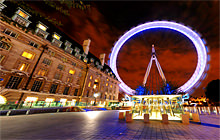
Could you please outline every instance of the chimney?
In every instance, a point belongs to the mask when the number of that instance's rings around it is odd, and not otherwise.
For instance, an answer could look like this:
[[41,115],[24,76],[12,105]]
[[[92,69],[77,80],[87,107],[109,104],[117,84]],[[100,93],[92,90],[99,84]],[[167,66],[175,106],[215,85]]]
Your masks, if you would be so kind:
[[102,66],[104,65],[105,61],[105,55],[107,54],[103,53],[101,54],[100,55],[100,59]]
[[91,41],[90,39],[86,39],[88,40],[84,40],[83,45],[83,49],[86,55],[87,54],[88,56],[89,48]]

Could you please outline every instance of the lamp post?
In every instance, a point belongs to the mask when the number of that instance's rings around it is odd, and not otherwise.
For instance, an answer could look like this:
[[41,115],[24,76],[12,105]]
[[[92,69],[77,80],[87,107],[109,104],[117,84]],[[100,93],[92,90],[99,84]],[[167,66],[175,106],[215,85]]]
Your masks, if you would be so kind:
[[94,106],[96,105],[96,99],[99,95],[99,93],[94,93],[93,97],[94,96],[95,97]]

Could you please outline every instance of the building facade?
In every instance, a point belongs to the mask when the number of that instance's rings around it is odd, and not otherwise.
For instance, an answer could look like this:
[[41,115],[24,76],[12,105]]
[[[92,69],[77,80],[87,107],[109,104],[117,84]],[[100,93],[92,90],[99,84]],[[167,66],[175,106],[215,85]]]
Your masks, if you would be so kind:
[[[54,31],[48,31],[49,28],[48,23],[44,23],[40,21],[32,21],[29,19],[32,15],[21,8],[17,7],[12,17],[7,16],[4,12],[9,6],[5,4],[8,7],[2,10],[0,24],[0,65],[0,93],[7,101],[14,102],[22,101],[27,102],[34,102],[38,101],[51,102],[55,101],[68,103],[70,104],[81,103],[94,104],[95,100],[98,105],[106,105],[110,102],[118,102],[119,86],[119,82],[109,66],[103,62],[103,53],[101,56],[102,61],[88,51],[90,42],[90,39],[84,41],[83,46],[80,45],[68,37],[57,29]],[[35,28],[30,29],[30,25]]]

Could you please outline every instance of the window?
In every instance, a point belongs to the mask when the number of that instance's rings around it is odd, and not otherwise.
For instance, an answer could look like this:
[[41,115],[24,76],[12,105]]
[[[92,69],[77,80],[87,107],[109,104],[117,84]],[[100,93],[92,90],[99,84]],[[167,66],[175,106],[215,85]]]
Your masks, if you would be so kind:
[[64,95],[68,95],[68,94],[70,87],[65,87],[63,94]]
[[4,41],[1,41],[0,44],[0,48],[7,50],[9,50],[11,47],[12,46],[8,43]]
[[88,87],[91,87],[91,82],[89,82]]
[[111,95],[109,95],[109,100],[111,100]]
[[54,52],[50,50],[48,50],[48,54],[51,56],[55,56],[55,52]]
[[104,96],[104,99],[106,99],[106,93]]
[[114,86],[110,85],[111,88]]
[[22,54],[23,57],[30,59],[34,59],[35,55],[32,53],[24,51]]
[[61,79],[62,75],[61,73],[55,73],[54,79],[60,80]]
[[53,34],[53,38],[54,38],[58,40],[60,40],[61,36],[55,33]]
[[6,88],[17,89],[19,84],[20,84],[20,83],[22,79],[21,77],[15,76],[11,76],[7,84],[6,83]]
[[59,64],[57,68],[61,70],[64,70],[65,66],[60,64]]
[[90,78],[90,80],[94,77],[91,75]]
[[70,42],[66,40],[65,42],[65,46],[69,48],[71,47],[72,43],[70,43]]
[[48,30],[47,29],[47,27],[41,23],[39,22],[37,25],[37,27],[44,31]]
[[109,81],[109,79],[106,80]]
[[71,83],[72,82],[72,78],[71,77],[67,77],[67,82]]
[[106,83],[106,86],[108,86],[108,83]]
[[74,96],[77,96],[78,92],[78,89],[75,89],[74,94]]
[[49,93],[56,93],[56,92],[58,85],[59,84],[52,84],[50,89]]
[[113,96],[113,100],[115,100],[115,96]]
[[36,48],[40,47],[39,46],[39,45],[32,41],[30,41],[29,44],[30,45]]
[[1,63],[5,56],[0,54],[0,63]]
[[28,69],[29,65],[30,64],[20,61],[19,60],[17,67],[18,70],[22,71],[26,71]]
[[87,97],[89,97],[89,90],[87,90],[86,98]]
[[41,68],[40,69],[38,72],[38,75],[42,76],[46,76],[47,72],[47,69]]
[[4,33],[12,37],[16,38],[18,34],[8,29],[5,29]]
[[67,62],[67,58],[65,57],[61,57],[61,59],[63,62]]
[[75,74],[75,70],[69,70],[70,75],[71,74]]
[[31,91],[34,91],[39,92],[40,91],[40,87],[41,87],[43,82],[38,80],[35,80],[33,85],[31,89]]
[[52,61],[50,59],[44,58],[43,62],[41,62],[47,65],[51,65]]
[[69,47],[65,47],[65,51],[69,53],[72,53],[73,49]]
[[28,15],[21,11],[19,11],[18,15],[19,15],[24,18],[26,18],[24,19],[28,18]]

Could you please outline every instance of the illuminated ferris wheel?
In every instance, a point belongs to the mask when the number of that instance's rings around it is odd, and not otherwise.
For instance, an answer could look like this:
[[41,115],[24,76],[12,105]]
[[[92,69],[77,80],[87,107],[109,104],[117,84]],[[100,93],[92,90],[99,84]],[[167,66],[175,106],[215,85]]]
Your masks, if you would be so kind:
[[[190,91],[196,86],[197,86],[199,82],[205,78],[205,74],[204,74],[207,70],[208,69],[207,64],[208,59],[207,50],[206,44],[204,40],[200,38],[200,34],[199,34],[191,29],[190,28],[178,23],[167,21],[156,21],[152,22],[149,22],[145,23],[133,28],[127,32],[121,37],[119,39],[115,44],[112,51],[110,58],[110,66],[118,79],[121,83],[120,85],[119,85],[122,90],[128,94],[132,95],[136,92],[133,89],[126,85],[120,77],[118,73],[116,64],[117,58],[119,51],[125,42],[131,38],[131,37],[140,32],[147,30],[158,28],[164,28],[173,30],[177,31],[181,33],[191,40],[195,47],[197,52],[198,58],[196,69],[193,74],[191,78],[188,81],[178,88],[179,91],[189,92]],[[166,80],[164,74],[159,69],[159,72],[163,80]],[[143,84],[146,82],[146,79],[149,73],[147,72],[146,72]],[[160,69],[160,67],[158,64],[157,67],[159,66]]]

